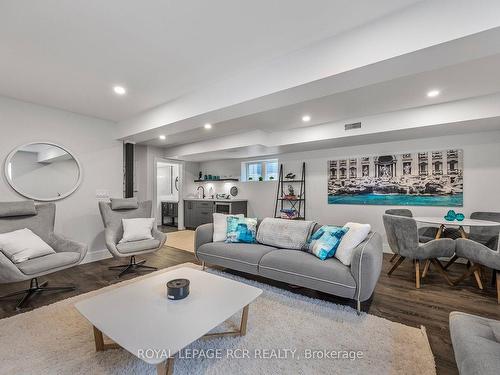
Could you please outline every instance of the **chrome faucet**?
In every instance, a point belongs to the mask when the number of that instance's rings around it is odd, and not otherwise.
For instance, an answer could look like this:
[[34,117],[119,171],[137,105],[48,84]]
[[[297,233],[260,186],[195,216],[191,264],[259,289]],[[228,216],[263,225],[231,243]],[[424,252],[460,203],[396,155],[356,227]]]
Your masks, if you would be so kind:
[[205,197],[205,190],[203,186],[199,186],[197,189],[198,192],[201,187],[202,191],[202,199],[205,199],[206,195]]

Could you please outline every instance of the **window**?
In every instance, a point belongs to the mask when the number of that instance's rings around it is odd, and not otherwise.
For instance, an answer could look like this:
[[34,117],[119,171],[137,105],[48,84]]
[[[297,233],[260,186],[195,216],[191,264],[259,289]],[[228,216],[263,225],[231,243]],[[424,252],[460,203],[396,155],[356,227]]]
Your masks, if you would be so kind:
[[267,181],[272,181],[278,179],[278,161],[276,158],[271,160],[262,160],[256,161],[242,162],[241,167],[241,181],[259,181],[262,177],[262,180]]

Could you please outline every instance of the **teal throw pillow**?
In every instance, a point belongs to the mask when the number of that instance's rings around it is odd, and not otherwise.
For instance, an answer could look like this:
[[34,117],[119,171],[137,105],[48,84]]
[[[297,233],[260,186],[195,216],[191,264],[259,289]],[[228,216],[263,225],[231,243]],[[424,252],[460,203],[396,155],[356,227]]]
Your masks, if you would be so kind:
[[241,218],[233,216],[227,216],[227,234],[225,242],[230,243],[255,243],[256,235],[257,219],[253,218]]
[[309,238],[307,246],[309,252],[313,254],[322,260],[333,257],[343,237],[347,232],[350,229],[345,227],[329,226],[323,226],[319,229]]

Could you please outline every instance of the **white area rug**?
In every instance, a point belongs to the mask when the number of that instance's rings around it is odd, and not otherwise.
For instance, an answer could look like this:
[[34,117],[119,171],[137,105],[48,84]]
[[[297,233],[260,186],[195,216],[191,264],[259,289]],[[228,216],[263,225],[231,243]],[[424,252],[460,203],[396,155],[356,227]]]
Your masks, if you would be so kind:
[[181,231],[171,232],[167,233],[167,238],[165,246],[168,246],[187,251],[194,253],[194,244],[195,232],[191,230],[183,230]]
[[[270,286],[214,271],[209,271],[259,287],[265,291],[250,307],[247,336],[197,340],[188,349],[199,349],[207,357],[219,350],[221,358],[175,359],[174,374],[352,374],[435,374],[434,359],[424,330],[410,327],[368,314],[357,315],[355,309],[297,295]],[[0,320],[0,374],[156,374],[156,370],[122,349],[96,353],[91,326],[72,306],[77,301],[111,288],[116,288],[118,284],[72,298],[13,317]],[[361,358],[355,359],[306,359],[308,350],[317,350],[317,355],[325,356],[324,352],[348,351],[352,357],[354,352],[362,352]],[[227,358],[232,349],[235,356],[248,350],[248,358],[236,359]],[[239,324],[240,313],[229,321],[228,326]],[[189,356],[189,351],[184,351],[183,356]],[[141,321],[130,323],[140,325]],[[224,329],[234,327],[218,327]]]

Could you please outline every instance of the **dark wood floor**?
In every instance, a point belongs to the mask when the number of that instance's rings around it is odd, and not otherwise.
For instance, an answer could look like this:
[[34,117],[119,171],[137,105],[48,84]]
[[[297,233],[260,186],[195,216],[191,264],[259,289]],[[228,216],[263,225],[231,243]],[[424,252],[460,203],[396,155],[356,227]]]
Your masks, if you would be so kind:
[[[414,289],[413,268],[411,262],[403,263],[390,279],[386,274],[390,266],[389,255],[385,254],[382,274],[372,300],[363,305],[363,309],[372,314],[415,327],[425,326],[436,361],[438,374],[457,374],[449,333],[448,322],[449,312],[457,310],[492,318],[500,319],[500,306],[496,302],[495,290],[488,284],[486,291],[479,291],[471,279],[456,287],[450,287],[444,284],[440,276],[432,270],[423,282],[420,290]],[[34,298],[31,303],[32,308],[43,306],[75,295],[104,287],[122,281],[116,277],[116,272],[107,270],[108,266],[122,263],[112,258],[64,270],[44,277],[51,285],[74,284],[79,288],[73,292],[41,295]],[[185,251],[167,247],[158,252],[141,257],[147,259],[147,264],[160,268],[164,268],[187,262],[197,263],[193,254]],[[343,304],[351,304],[351,302],[321,293],[301,288],[294,288],[285,284],[249,275],[242,275],[247,277],[290,290],[294,292]],[[14,310],[15,300],[0,303],[0,319],[17,314]],[[26,283],[0,285],[0,295],[26,287]],[[456,264],[450,268],[450,276],[456,279],[463,271],[464,265]],[[123,279],[132,278],[136,275],[128,274]]]

